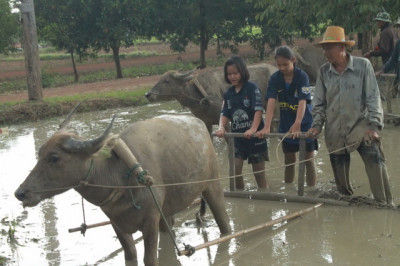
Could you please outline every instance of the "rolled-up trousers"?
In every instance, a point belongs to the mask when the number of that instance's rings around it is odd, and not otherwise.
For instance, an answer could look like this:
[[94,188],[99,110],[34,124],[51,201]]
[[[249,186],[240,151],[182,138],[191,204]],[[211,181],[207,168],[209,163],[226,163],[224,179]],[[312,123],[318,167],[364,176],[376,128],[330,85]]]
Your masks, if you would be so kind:
[[[369,184],[374,198],[379,204],[392,204],[392,196],[389,184],[389,178],[386,167],[384,155],[381,146],[380,140],[365,142],[364,140],[357,149],[364,163],[366,172],[369,180]],[[353,190],[349,179],[350,159],[350,153],[344,154],[330,154],[330,159],[336,185],[340,193],[346,195],[353,195]]]

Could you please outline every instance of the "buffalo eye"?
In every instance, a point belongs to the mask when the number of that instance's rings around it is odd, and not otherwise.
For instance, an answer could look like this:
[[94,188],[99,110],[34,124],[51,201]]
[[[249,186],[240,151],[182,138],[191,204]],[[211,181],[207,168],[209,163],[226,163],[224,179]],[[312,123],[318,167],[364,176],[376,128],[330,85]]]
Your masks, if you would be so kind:
[[59,154],[51,153],[53,154],[49,154],[48,158],[48,162],[53,163],[55,163],[59,161],[60,159],[58,155]]

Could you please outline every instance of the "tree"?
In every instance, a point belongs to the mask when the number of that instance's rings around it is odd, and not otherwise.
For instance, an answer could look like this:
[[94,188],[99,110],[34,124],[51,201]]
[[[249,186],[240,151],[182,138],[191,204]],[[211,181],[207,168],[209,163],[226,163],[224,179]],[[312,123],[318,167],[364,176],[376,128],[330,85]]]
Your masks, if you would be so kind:
[[39,34],[42,38],[49,42],[59,50],[65,49],[70,54],[73,68],[74,76],[76,83],[79,79],[79,75],[75,63],[74,53],[78,54],[80,59],[88,54],[87,51],[89,48],[90,42],[87,24],[87,17],[91,13],[84,1],[76,0],[65,1],[63,0],[35,0],[36,17],[38,22]]
[[282,44],[282,40],[291,45],[294,38],[307,38],[312,39],[320,33],[321,23],[324,23],[319,14],[315,9],[316,4],[313,3],[316,1],[306,0],[247,0],[253,4],[256,14],[254,17],[255,21],[253,24],[258,26],[261,29],[259,33],[254,34],[251,38],[251,45],[258,50],[260,59],[262,59],[265,45],[269,45],[272,49]]
[[20,10],[21,14],[21,18],[23,26],[24,49],[25,59],[25,67],[27,76],[28,94],[28,100],[42,100],[43,98],[42,84],[38,46],[34,5],[33,0],[22,0]]
[[9,0],[0,0],[0,26],[1,24],[0,31],[0,53],[8,54],[10,52],[16,51],[15,45],[20,39],[21,34],[19,22],[19,13],[12,13],[10,2]]
[[246,11],[250,6],[243,0],[221,0],[217,1],[207,0],[153,0],[154,6],[155,17],[157,17],[156,24],[157,29],[156,36],[162,40],[171,42],[171,49],[181,52],[184,51],[189,42],[192,42],[200,45],[200,68],[206,67],[205,53],[211,40],[216,37],[219,45],[221,44],[226,47],[233,43],[237,43],[244,36],[242,30],[247,24],[247,20],[248,12]]
[[87,26],[91,35],[91,46],[96,50],[104,49],[107,52],[112,50],[117,73],[117,78],[122,78],[122,71],[120,61],[119,51],[121,47],[129,47],[133,45],[134,41],[145,36],[152,24],[150,13],[150,5],[147,0],[89,0],[85,1],[88,5],[91,13],[89,14]]
[[[285,29],[289,29],[296,34],[292,35],[308,38],[314,38],[317,34],[321,35],[322,31],[329,25],[338,25],[343,27],[346,33],[351,35],[356,34],[361,37],[362,51],[368,51],[371,47],[372,33],[376,31],[372,18],[384,7],[394,17],[400,16],[400,3],[396,0],[351,0],[329,1],[295,0],[247,0],[260,10],[257,17],[261,22],[266,23],[271,27],[270,21],[278,21],[277,25],[274,25],[274,29],[281,33],[286,33]],[[282,35],[281,39],[285,39]]]

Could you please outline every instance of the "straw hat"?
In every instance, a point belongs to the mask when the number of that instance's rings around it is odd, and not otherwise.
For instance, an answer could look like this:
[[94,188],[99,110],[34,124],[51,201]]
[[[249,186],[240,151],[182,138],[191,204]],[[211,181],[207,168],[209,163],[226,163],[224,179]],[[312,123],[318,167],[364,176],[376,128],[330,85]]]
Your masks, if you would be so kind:
[[346,47],[352,47],[355,43],[355,41],[349,40],[345,40],[345,35],[344,30],[342,27],[336,26],[328,26],[323,37],[322,41],[314,45],[319,47],[326,43],[342,43],[346,45]]

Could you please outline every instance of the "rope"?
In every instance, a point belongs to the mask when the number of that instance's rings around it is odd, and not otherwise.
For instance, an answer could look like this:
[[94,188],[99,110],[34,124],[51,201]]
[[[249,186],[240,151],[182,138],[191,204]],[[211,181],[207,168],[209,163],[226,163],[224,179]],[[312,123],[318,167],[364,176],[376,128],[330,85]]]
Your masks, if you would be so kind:
[[[132,168],[128,170],[126,174],[123,178],[127,180],[128,180],[127,182],[129,183],[129,179],[137,168],[141,166],[141,164],[140,163],[136,163]],[[132,192],[132,189],[129,189],[129,191],[133,205],[138,211],[139,209],[140,211],[141,207],[140,205],[137,205]],[[139,178],[138,177],[139,183],[142,183]],[[142,172],[139,174],[140,175]],[[143,178],[142,179],[143,181]]]
[[275,151],[276,153],[276,157],[279,164],[280,164],[279,156],[278,153],[278,149],[286,137],[291,136],[289,135],[293,135],[293,133],[287,132],[279,141]]
[[82,208],[83,216],[83,223],[81,225],[81,229],[80,231],[83,236],[85,236],[85,233],[87,229],[87,226],[85,216],[84,201],[83,196],[81,199]]
[[[254,172],[248,172],[238,175],[222,177],[215,179],[210,179],[198,181],[187,182],[175,183],[152,185],[152,187],[166,187],[186,185],[197,184],[209,182],[214,182],[218,181],[237,177],[242,176],[246,176],[254,174],[268,171],[272,171],[284,168],[284,167],[298,164],[312,160],[313,160],[317,157],[315,157],[303,160],[289,164],[277,166]],[[147,187],[143,185],[127,186],[100,185],[86,183],[85,185],[87,186],[105,188],[121,189],[142,188]],[[63,190],[71,188],[76,188],[81,186],[81,183],[79,185],[61,188],[56,188],[37,191],[31,191],[36,193],[41,192],[54,191],[59,190]],[[333,151],[328,153],[327,155],[341,151],[356,145],[356,143]]]
[[172,240],[177,251],[179,256],[181,255],[179,248],[173,234],[171,229],[163,213],[156,197],[153,191],[151,186],[148,186],[149,189],[159,211],[166,226],[167,226],[168,232]]
[[[87,226],[85,216],[84,199],[82,195],[81,200],[82,210],[83,218],[83,222],[81,225],[81,233],[84,237],[87,229]],[[84,179],[82,183],[81,181],[79,185],[84,184],[88,185],[89,177],[93,168],[94,162],[94,161],[92,158],[89,169]]]

